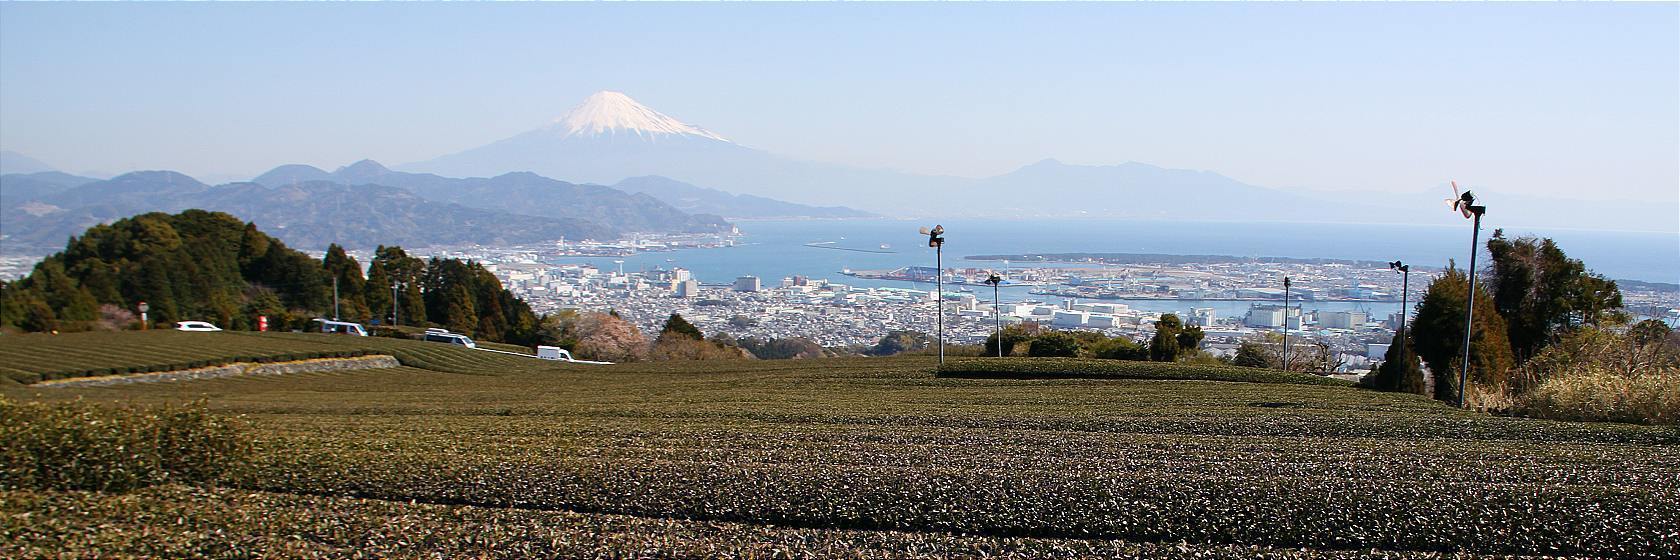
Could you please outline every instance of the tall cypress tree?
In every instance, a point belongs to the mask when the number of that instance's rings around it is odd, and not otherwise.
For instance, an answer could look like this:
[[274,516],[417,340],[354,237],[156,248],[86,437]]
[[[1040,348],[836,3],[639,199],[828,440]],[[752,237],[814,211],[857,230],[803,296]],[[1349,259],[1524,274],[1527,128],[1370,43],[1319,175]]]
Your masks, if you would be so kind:
[[[1469,290],[1467,274],[1450,266],[1443,274],[1431,282],[1419,303],[1411,328],[1416,354],[1428,366],[1435,379],[1435,398],[1442,400],[1457,400],[1465,321],[1465,305]],[[1492,385],[1504,382],[1513,360],[1504,320],[1496,311],[1491,297],[1478,287],[1471,345],[1472,384]]]

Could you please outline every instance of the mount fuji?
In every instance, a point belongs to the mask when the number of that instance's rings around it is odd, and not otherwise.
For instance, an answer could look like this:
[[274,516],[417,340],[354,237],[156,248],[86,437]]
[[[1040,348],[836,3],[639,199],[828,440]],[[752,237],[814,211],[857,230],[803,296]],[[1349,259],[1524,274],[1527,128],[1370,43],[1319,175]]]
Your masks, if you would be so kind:
[[743,194],[809,204],[856,206],[869,196],[865,191],[902,195],[931,185],[954,186],[965,179],[913,175],[791,159],[732,142],[721,135],[654,110],[617,91],[596,92],[561,117],[544,126],[487,145],[417,163],[397,166],[400,170],[456,177],[487,177],[513,172],[526,171],[579,183],[614,184],[626,178],[657,175]]
[[[1065,217],[1258,221],[1320,221],[1343,222],[1389,221],[1399,216],[1412,223],[1443,223],[1445,213],[1418,211],[1435,203],[1432,197],[1412,193],[1322,192],[1266,188],[1207,171],[1162,168],[1135,162],[1112,165],[1081,165],[1047,159],[998,176],[981,178],[923,175],[798,160],[732,142],[725,136],[656,111],[620,92],[600,91],[550,124],[491,144],[398,168],[455,177],[490,177],[524,170],[567,181],[610,185],[638,177],[656,175],[734,193],[810,205],[845,206],[896,217],[949,216],[1013,218]],[[1501,199],[1523,203],[1532,225],[1579,227],[1626,227],[1624,223],[1647,223],[1672,228],[1676,221],[1672,206],[1650,205],[1612,208],[1614,201],[1574,201],[1525,196],[1513,191]],[[725,206],[707,211],[736,215]]]
[[655,111],[618,92],[604,91],[589,96],[584,102],[548,125],[478,148],[398,167],[402,170],[431,173],[453,177],[489,177],[511,172],[526,171],[570,181],[609,184],[633,176],[650,175],[673,169],[722,169],[771,156],[733,143],[722,136]]

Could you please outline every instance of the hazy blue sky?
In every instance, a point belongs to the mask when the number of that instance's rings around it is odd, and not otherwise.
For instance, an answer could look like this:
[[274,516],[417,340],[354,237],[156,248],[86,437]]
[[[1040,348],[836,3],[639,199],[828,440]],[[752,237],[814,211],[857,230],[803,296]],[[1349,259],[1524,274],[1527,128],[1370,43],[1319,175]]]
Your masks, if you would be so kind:
[[332,168],[366,156],[396,165],[482,145],[546,123],[598,89],[622,90],[649,106],[747,145],[806,159],[967,176],[993,175],[1048,156],[1076,163],[1140,162],[1216,171],[1261,186],[1420,191],[1447,179],[1496,190],[1664,201],[1680,200],[1680,4],[1603,5],[861,4],[790,5],[454,4],[6,4],[0,5],[0,144],[70,171],[169,168],[202,175],[253,174],[282,163],[299,162]]

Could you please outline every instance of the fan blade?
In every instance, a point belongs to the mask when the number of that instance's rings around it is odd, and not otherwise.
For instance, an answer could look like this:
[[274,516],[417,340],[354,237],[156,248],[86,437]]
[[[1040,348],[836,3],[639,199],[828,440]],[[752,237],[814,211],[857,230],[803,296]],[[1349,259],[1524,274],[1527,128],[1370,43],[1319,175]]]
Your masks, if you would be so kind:
[[920,234],[925,235],[929,235],[931,234],[929,228],[925,227],[923,227],[918,230]]
[[1462,196],[1459,188],[1455,181],[1450,181],[1451,185],[1453,189],[1455,198],[1461,198]]

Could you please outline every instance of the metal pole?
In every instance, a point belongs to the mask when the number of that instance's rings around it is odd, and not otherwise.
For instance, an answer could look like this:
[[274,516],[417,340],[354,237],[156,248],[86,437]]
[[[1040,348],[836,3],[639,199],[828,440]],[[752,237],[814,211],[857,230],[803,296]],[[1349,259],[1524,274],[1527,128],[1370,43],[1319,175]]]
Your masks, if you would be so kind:
[[391,287],[392,289],[392,308],[391,323],[394,328],[398,323],[398,286],[396,282],[393,282]]
[[1469,290],[1467,302],[1460,382],[1459,387],[1458,404],[1461,409],[1467,405],[1465,400],[1467,379],[1470,368],[1470,346],[1472,337],[1473,319],[1473,309],[1475,297],[1476,281],[1476,259],[1478,251],[1480,219],[1483,213],[1476,208],[1472,208],[1473,218],[1473,235],[1471,247],[1471,256],[1469,268]]
[[1283,314],[1284,330],[1284,335],[1282,353],[1283,368],[1286,372],[1290,370],[1289,356],[1289,323],[1288,319],[1290,288],[1290,279],[1286,276],[1284,280],[1285,293]]
[[1409,286],[1409,267],[1402,266],[1403,282],[1403,288],[1399,342],[1401,345],[1399,356],[1401,361],[1402,372],[1409,362],[1405,362],[1406,338],[1407,301]]
[[939,343],[939,362],[942,366],[945,361],[945,348],[943,336],[943,310],[942,287],[942,242],[936,248],[936,302],[937,324]]
[[1003,341],[1001,337],[1001,312],[999,306],[999,286],[1001,282],[994,282],[994,302],[995,334],[997,341],[998,357],[1003,357]]
[[339,299],[338,278],[335,276],[333,284],[334,311],[333,318],[334,322],[340,320],[339,311]]

